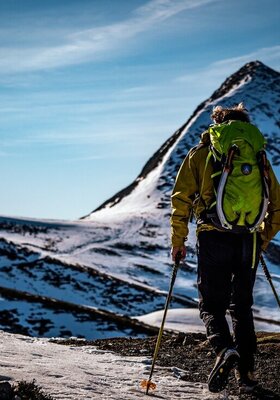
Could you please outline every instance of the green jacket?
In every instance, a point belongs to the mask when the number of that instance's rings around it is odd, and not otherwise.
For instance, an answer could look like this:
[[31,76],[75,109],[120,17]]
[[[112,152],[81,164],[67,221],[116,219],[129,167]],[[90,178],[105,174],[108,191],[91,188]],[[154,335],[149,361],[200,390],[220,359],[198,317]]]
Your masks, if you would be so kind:
[[[199,145],[191,149],[180,167],[175,183],[171,198],[172,205],[171,224],[171,239],[173,247],[179,247],[183,245],[188,235],[188,224],[192,211],[197,221],[199,220],[203,211],[210,206],[215,197],[212,177],[213,169],[211,162],[206,165],[206,159],[209,152],[208,146],[209,142],[209,135],[207,131],[202,134]],[[280,186],[270,165],[269,166],[269,203],[267,215],[261,229],[261,237],[263,241],[262,248],[265,249],[270,241],[280,229]],[[218,229],[210,223],[203,223],[198,225],[198,232],[201,230],[209,230]]]

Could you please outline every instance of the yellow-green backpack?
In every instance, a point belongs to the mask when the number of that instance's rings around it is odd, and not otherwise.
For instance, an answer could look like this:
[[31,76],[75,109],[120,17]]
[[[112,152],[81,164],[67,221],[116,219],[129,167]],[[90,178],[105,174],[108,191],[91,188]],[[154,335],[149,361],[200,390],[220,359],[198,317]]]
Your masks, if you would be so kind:
[[215,168],[212,178],[219,182],[216,186],[216,200],[213,205],[216,211],[217,219],[223,229],[237,231],[249,230],[251,232],[256,231],[264,220],[268,204],[268,171],[266,155],[264,150],[265,142],[265,138],[256,126],[246,122],[238,121],[228,121],[224,123],[215,125],[209,127],[210,141],[210,151],[209,155],[213,155],[216,165],[220,165],[220,168]]

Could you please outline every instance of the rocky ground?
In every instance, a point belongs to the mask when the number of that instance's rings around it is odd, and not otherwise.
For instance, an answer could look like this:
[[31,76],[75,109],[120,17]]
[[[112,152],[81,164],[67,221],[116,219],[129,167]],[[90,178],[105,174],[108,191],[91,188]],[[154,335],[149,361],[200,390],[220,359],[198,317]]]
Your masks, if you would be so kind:
[[[159,354],[158,353],[157,365],[169,367],[176,367],[185,370],[185,380],[193,382],[207,382],[207,378],[213,365],[215,358],[208,343],[205,339],[205,335],[201,333],[191,333],[189,334],[167,335],[163,337]],[[280,333],[257,333],[258,341],[258,350],[256,356],[256,375],[260,385],[252,395],[239,395],[240,399],[262,400],[269,399],[280,399],[280,382],[279,378],[280,364]],[[119,338],[91,341],[75,340],[66,340],[58,343],[76,345],[91,345],[98,346],[100,349],[113,351],[125,356],[152,356],[156,341],[156,337],[151,337],[145,339]],[[229,383],[229,394],[238,395],[238,388],[236,384],[234,376],[231,376]]]
[[47,394],[36,384],[35,380],[31,382],[21,381],[13,385],[6,381],[0,381],[0,400],[55,400],[51,396]]

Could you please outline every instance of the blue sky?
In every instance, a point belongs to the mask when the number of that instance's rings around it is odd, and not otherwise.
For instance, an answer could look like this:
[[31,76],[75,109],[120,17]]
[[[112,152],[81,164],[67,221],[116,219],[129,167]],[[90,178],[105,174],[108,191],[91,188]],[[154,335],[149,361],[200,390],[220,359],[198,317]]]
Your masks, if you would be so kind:
[[184,123],[199,103],[209,97],[225,78],[249,61],[260,60],[278,71],[280,64],[280,0],[82,0],[0,0],[0,38],[1,136],[0,159],[1,182],[0,215],[45,218],[74,219],[87,214],[134,179],[148,159],[173,132]]

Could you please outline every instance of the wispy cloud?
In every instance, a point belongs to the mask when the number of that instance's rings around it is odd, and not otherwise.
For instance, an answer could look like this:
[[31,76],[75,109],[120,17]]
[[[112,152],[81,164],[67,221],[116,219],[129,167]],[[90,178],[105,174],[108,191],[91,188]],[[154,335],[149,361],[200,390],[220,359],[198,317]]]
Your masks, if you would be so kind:
[[187,9],[197,8],[209,3],[212,3],[218,0],[152,0],[147,3],[141,7],[136,10],[136,14],[141,18],[139,19],[145,20],[149,24],[153,22],[159,22],[163,20],[167,19]]
[[136,9],[129,19],[116,23],[72,33],[64,36],[59,36],[60,43],[47,47],[44,40],[44,47],[37,46],[39,44],[33,46],[26,42],[23,47],[18,48],[14,47],[8,47],[0,49],[0,57],[1,59],[0,72],[14,72],[46,69],[76,64],[92,60],[97,60],[101,57],[108,55],[108,50],[119,48],[129,39],[134,37],[140,33],[152,29],[157,25],[181,12],[186,10],[200,7],[221,0],[150,0],[144,5]]
[[113,132],[104,132],[100,133],[95,131],[91,134],[90,129],[86,132],[82,132],[78,130],[64,132],[58,131],[39,132],[37,133],[27,135],[21,138],[9,138],[3,139],[1,144],[4,148],[15,147],[29,146],[40,145],[61,146],[94,145],[113,143],[119,141],[119,137]]
[[110,157],[111,156],[107,155],[103,154],[104,155],[100,155],[82,156],[76,157],[64,158],[59,160],[55,160],[55,163],[60,164],[61,164],[61,162],[69,163],[84,162],[88,162],[100,160],[104,160]]
[[273,64],[275,68],[279,68],[280,64],[280,45],[275,46],[262,48],[261,48],[253,52],[243,55],[236,57],[220,60],[212,64],[213,69],[221,70],[222,71],[226,71],[229,69],[236,69],[238,68],[247,62],[254,61],[258,60],[271,65]]
[[195,83],[196,81],[201,88],[203,80],[207,86],[207,82],[216,81],[214,82],[220,81],[241,67],[247,62],[259,60],[275,69],[279,69],[280,65],[280,45],[276,45],[276,46],[261,48],[253,52],[246,54],[230,58],[224,59],[219,60],[210,64],[206,68],[198,70],[194,73],[189,74],[178,77],[177,80],[183,82]]

